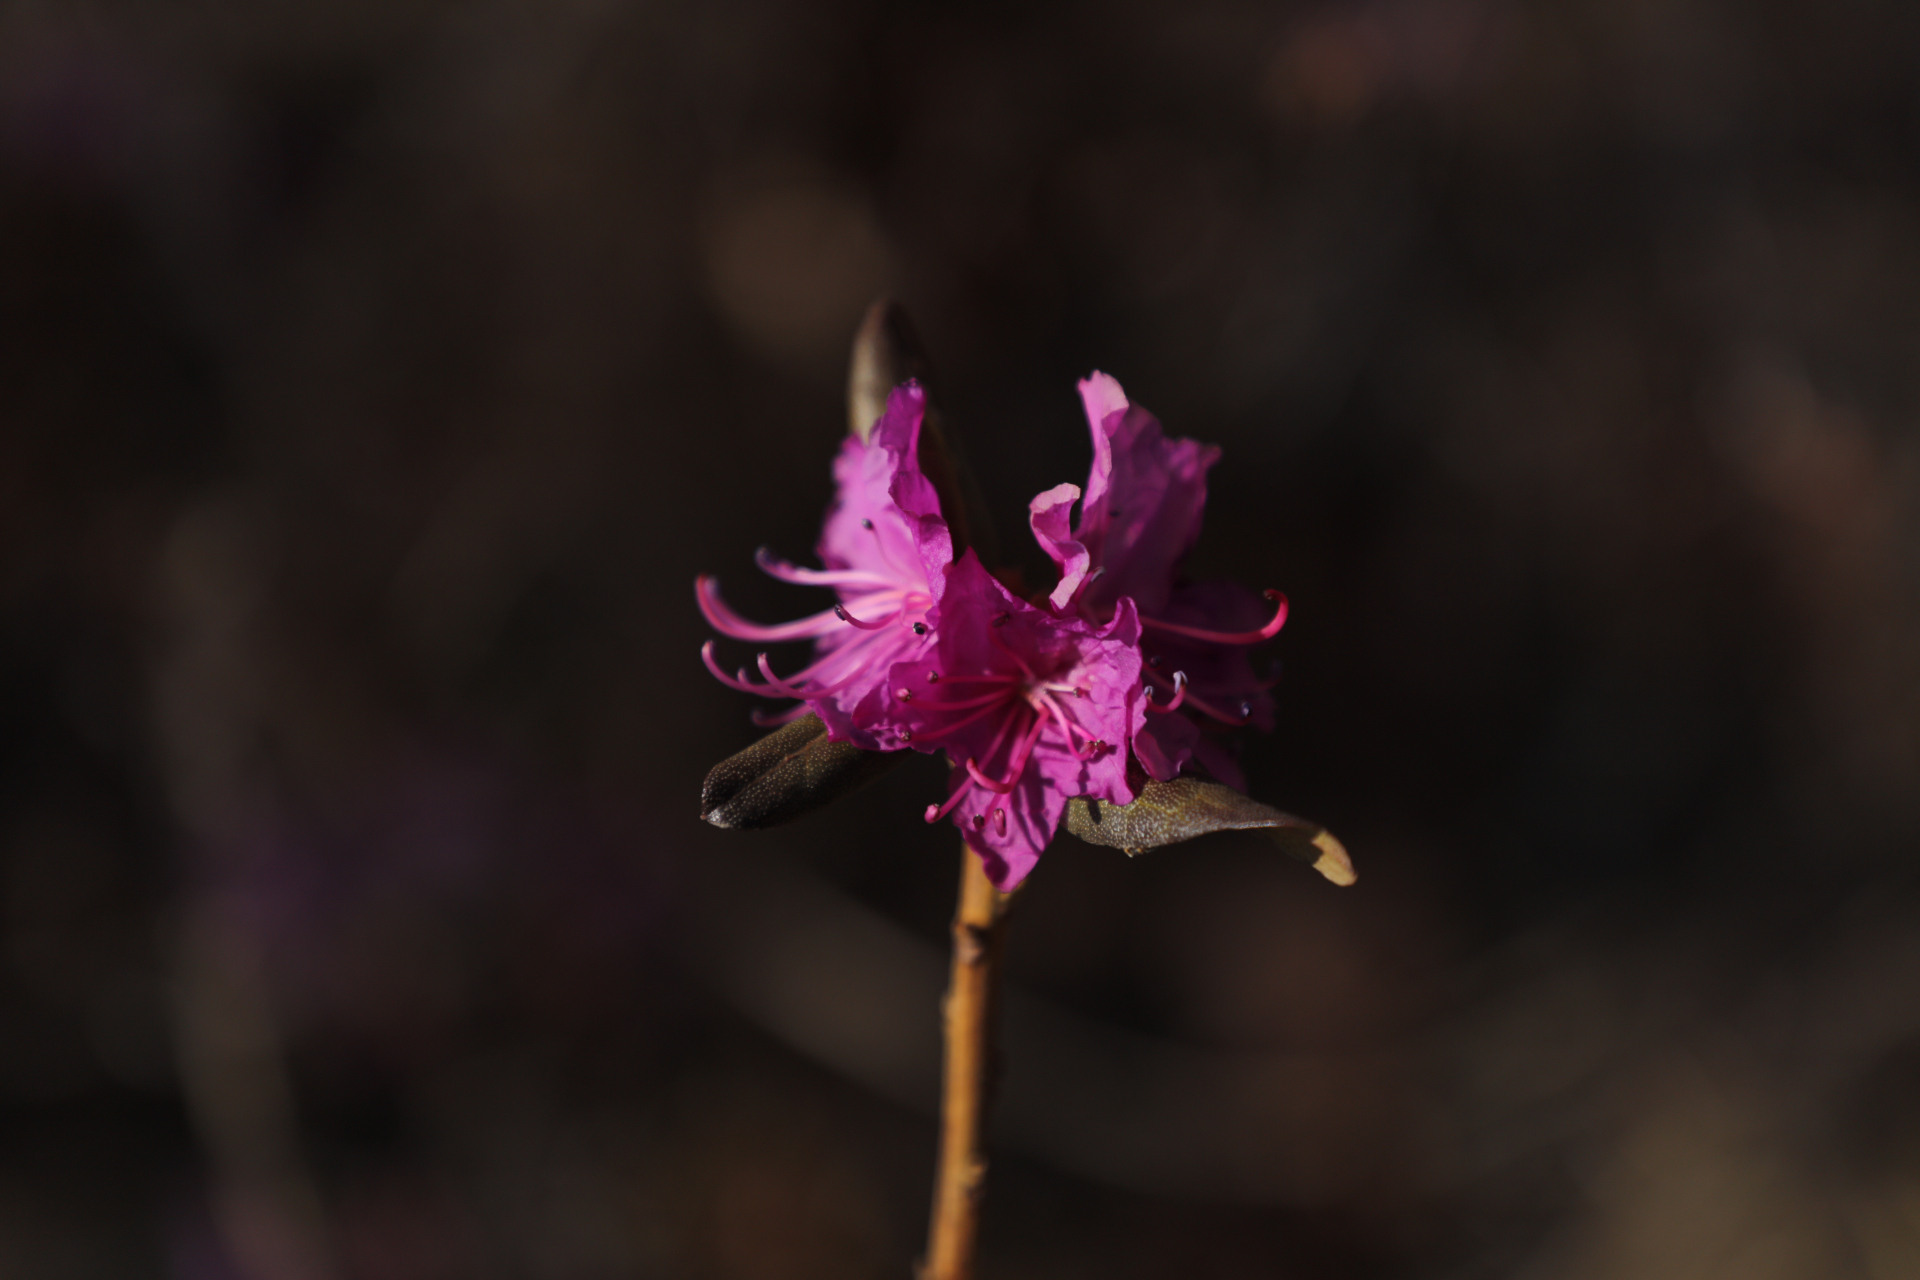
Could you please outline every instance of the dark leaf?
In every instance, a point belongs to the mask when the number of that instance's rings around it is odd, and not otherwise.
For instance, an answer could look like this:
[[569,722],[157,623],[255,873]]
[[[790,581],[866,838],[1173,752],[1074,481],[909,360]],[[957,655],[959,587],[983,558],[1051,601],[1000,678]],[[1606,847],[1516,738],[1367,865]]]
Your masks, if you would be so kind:
[[1221,784],[1192,777],[1179,777],[1167,782],[1148,780],[1135,801],[1124,806],[1088,799],[1072,799],[1066,815],[1066,829],[1087,842],[1117,848],[1133,855],[1219,830],[1263,829],[1285,852],[1311,865],[1338,886],[1353,884],[1357,876],[1343,845],[1324,828],[1267,806]]
[[734,829],[755,829],[787,823],[856,789],[897,765],[909,752],[874,752],[828,740],[823,722],[811,712],[713,767],[702,786],[701,817],[716,826]]

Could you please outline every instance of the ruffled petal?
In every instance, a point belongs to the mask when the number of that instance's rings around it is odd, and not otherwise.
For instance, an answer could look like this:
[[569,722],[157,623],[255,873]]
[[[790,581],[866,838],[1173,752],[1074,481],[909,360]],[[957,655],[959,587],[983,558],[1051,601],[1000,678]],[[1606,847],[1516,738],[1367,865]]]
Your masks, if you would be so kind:
[[1082,493],[1076,485],[1061,484],[1035,497],[1030,503],[1030,525],[1037,541],[1055,563],[1060,572],[1060,580],[1049,597],[1049,602],[1056,611],[1065,609],[1080,589],[1089,571],[1090,556],[1085,546],[1072,538],[1070,530],[1071,509]]
[[1104,626],[1033,607],[1009,593],[968,551],[949,569],[936,645],[921,659],[894,665],[888,685],[890,725],[907,744],[921,751],[944,750],[956,764],[948,810],[965,837],[981,852],[996,883],[1008,888],[1023,878],[1056,831],[1069,800],[1083,795],[1126,804],[1136,797],[1127,775],[1128,748],[1146,715],[1141,683],[1140,622],[1131,600],[1122,600]]
[[1134,754],[1151,777],[1159,781],[1168,781],[1178,775],[1191,759],[1201,734],[1194,722],[1182,714],[1176,713],[1148,715],[1133,739]]
[[921,550],[931,531],[922,527],[931,520],[944,532],[937,495],[918,469],[917,444],[925,407],[924,391],[911,382],[893,390],[884,413],[865,442],[849,434],[835,460],[836,499],[825,520],[816,552],[829,569],[863,569],[900,584],[927,585],[932,572]]
[[1157,615],[1165,603],[1179,565],[1198,537],[1206,500],[1206,472],[1220,457],[1217,447],[1165,436],[1158,421],[1145,410],[1130,404],[1116,380],[1097,372],[1079,384],[1093,437],[1094,457],[1076,536],[1089,552],[1092,565],[1105,571],[1083,593],[1081,608],[1097,618],[1120,597],[1132,596],[1145,613]]
[[979,854],[989,880],[1004,893],[1023,883],[1057,832],[1071,797],[1044,782],[1035,771],[1028,771],[1012,793],[1002,796],[977,788],[954,810],[954,821],[973,849]]

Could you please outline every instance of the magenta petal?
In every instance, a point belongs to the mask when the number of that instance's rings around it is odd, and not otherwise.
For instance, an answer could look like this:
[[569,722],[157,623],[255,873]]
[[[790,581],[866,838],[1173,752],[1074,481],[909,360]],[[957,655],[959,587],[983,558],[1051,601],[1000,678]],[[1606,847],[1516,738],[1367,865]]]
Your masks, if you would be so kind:
[[1105,425],[1113,417],[1117,428],[1119,416],[1126,414],[1129,404],[1118,382],[1108,375],[1097,371],[1078,384],[1090,428],[1093,453],[1079,524],[1079,539],[1089,545],[1090,555],[1097,561],[1103,551],[1108,523],[1109,494],[1112,486],[1114,464],[1111,433]]
[[1219,457],[1218,448],[1183,439],[1168,439],[1151,413],[1129,403],[1116,380],[1097,372],[1079,384],[1093,437],[1094,457],[1076,537],[1088,548],[1092,564],[1105,571],[1083,594],[1081,608],[1091,616],[1101,616],[1119,597],[1132,596],[1146,614],[1157,615],[1165,602],[1179,564],[1198,537],[1206,499],[1206,473]]
[[1071,797],[1049,786],[1031,770],[1011,794],[1002,796],[976,788],[954,812],[954,822],[972,848],[979,853],[989,880],[1001,891],[1009,891],[1025,880],[1056,833]]
[[989,872],[1003,888],[1020,881],[1053,837],[1069,799],[1085,795],[1124,804],[1136,797],[1127,777],[1128,748],[1146,715],[1140,680],[1140,623],[1131,601],[1121,601],[1104,627],[1036,608],[1009,593],[968,551],[947,572],[936,645],[924,659],[894,665],[887,685],[893,723],[916,750],[944,750],[958,766],[950,785],[953,821],[987,861]]
[[1030,503],[1030,525],[1037,541],[1060,569],[1060,580],[1048,599],[1055,610],[1065,610],[1087,577],[1090,559],[1087,549],[1070,535],[1071,506],[1080,498],[1080,488],[1071,484],[1061,484],[1035,497]]
[[840,606],[783,628],[753,628],[726,612],[708,579],[699,583],[699,600],[711,623],[730,636],[768,640],[814,637],[813,662],[780,675],[762,658],[763,684],[754,690],[770,696],[800,697],[823,718],[831,739],[881,751],[906,745],[883,690],[891,666],[929,651],[939,620],[938,600],[945,584],[952,546],[934,488],[919,471],[917,448],[926,403],[922,389],[910,382],[894,390],[866,442],[849,435],[834,462],[837,497],[825,520],[817,550],[825,568],[813,571],[762,556],[762,568],[785,581],[834,587]]
[[[917,441],[924,414],[924,392],[910,382],[892,391],[886,410],[864,443],[857,435],[847,436],[835,461],[836,501],[824,524],[816,552],[829,568],[870,569],[892,578],[924,576],[919,546],[919,522],[929,515],[939,518],[938,502],[918,468]],[[895,500],[895,487],[904,488],[912,507],[904,508]],[[901,477],[912,477],[902,486]]]
[[1096,371],[1080,382],[1078,386],[1089,421],[1096,426],[1103,424],[1110,415],[1124,411],[1130,407],[1130,402],[1119,382],[1110,375]]
[[1192,757],[1201,734],[1194,722],[1178,712],[1161,714],[1149,714],[1134,738],[1134,753],[1151,777],[1160,781],[1167,781],[1178,775]]
[[1248,784],[1243,771],[1227,746],[1215,737],[1202,734],[1195,746],[1194,761],[1212,775],[1214,779],[1235,790],[1246,793]]

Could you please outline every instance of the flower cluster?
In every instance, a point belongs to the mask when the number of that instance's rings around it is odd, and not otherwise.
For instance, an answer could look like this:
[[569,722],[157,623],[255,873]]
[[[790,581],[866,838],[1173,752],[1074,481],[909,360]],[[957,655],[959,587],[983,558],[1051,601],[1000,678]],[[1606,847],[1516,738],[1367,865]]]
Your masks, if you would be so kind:
[[702,659],[717,678],[740,690],[799,703],[767,724],[817,712],[833,740],[872,750],[944,751],[954,763],[945,802],[927,806],[927,821],[951,815],[1002,890],[1023,881],[1056,831],[1072,798],[1131,804],[1142,774],[1163,781],[1196,768],[1244,790],[1233,757],[1203,723],[1272,727],[1271,683],[1254,676],[1247,649],[1277,633],[1286,618],[1286,600],[1274,591],[1262,597],[1230,583],[1181,583],[1177,570],[1198,536],[1216,447],[1166,437],[1154,416],[1129,403],[1116,380],[1097,372],[1080,384],[1095,454],[1086,486],[1058,485],[1030,503],[1030,528],[1061,574],[1051,593],[1023,600],[984,567],[970,548],[957,557],[935,488],[921,471],[918,450],[926,398],[914,382],[898,387],[866,440],[850,435],[834,464],[837,493],[817,549],[823,569],[804,569],[759,553],[760,567],[782,580],[833,588],[839,603],[805,619],[769,627],[750,623],[724,605],[714,578],[699,578],[696,595],[708,622],[727,637],[759,643],[812,639],[815,659],[793,675],[778,676],[765,652],[757,656],[758,681],[744,668],[728,675],[708,641]]

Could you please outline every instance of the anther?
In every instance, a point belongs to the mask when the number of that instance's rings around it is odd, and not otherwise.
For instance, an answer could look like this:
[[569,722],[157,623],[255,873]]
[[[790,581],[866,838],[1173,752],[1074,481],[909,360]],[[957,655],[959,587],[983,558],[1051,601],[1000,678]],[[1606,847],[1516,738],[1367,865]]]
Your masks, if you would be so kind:
[[915,622],[912,626],[913,632],[919,636],[923,636],[927,634],[928,628],[923,622]]
[[861,523],[864,530],[871,531],[875,528],[873,521],[869,518],[862,518]]
[[910,742],[914,738],[911,729],[902,729],[899,734],[901,742]]
[[1151,655],[1146,660],[1146,665],[1151,669],[1158,670],[1163,664],[1163,658],[1158,655]]
[[993,811],[993,815],[997,832],[1003,838],[1007,832],[1007,813],[1005,807],[996,807]]
[[911,702],[913,699],[913,692],[910,688],[902,687],[897,690],[896,695],[898,699],[903,702]]
[[990,620],[991,626],[1000,627],[1007,623],[1010,619],[1010,612],[1002,611],[993,615]]
[[1253,712],[1253,704],[1248,700],[1242,700],[1239,705],[1239,714],[1242,719],[1250,719]]
[[972,818],[972,823],[976,830],[984,828],[986,820],[986,815],[982,813],[976,813]]
[[937,671],[929,671],[927,677],[928,684],[938,683],[941,677]]

